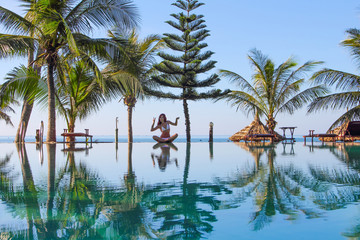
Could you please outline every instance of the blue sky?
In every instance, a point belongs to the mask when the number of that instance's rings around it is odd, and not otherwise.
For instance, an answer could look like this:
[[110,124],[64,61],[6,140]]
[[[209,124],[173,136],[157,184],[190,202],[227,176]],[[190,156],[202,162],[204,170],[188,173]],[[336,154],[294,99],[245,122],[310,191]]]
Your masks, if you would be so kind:
[[[323,65],[316,70],[325,67],[358,74],[358,70],[347,49],[342,47],[338,44],[346,38],[346,29],[353,28],[360,28],[360,2],[355,0],[340,1],[328,0],[307,0],[299,1],[277,0],[220,0],[206,0],[204,5],[197,10],[197,14],[203,14],[207,27],[211,35],[205,41],[208,45],[208,50],[215,52],[212,59],[217,61],[216,68],[213,72],[223,69],[234,71],[247,79],[251,78],[252,71],[247,56],[250,49],[256,48],[266,54],[278,65],[293,55],[300,65],[309,60],[325,61]],[[192,135],[208,135],[209,122],[214,122],[214,134],[229,136],[243,128],[253,120],[253,116],[247,116],[243,111],[237,111],[225,102],[200,101],[189,103],[191,126]],[[155,100],[147,100],[137,103],[133,117],[133,127],[135,135],[154,135],[150,131],[152,118],[164,112],[171,121],[180,116],[179,126],[171,128],[173,133],[185,134],[185,126],[182,105],[181,101]],[[164,22],[171,19],[170,14],[179,12],[179,9],[171,5],[172,0],[134,0],[141,17],[139,33],[143,37],[149,34],[160,34],[177,31]],[[115,118],[119,116],[119,135],[127,135],[127,109],[119,100],[114,100],[103,107],[103,109],[76,125],[76,131],[82,131],[87,127],[93,135],[113,135],[115,131]],[[340,115],[343,111],[323,112],[307,115],[305,107],[292,115],[286,114],[276,116],[278,123],[276,130],[283,126],[298,126],[294,133],[298,135],[307,133],[309,129],[315,129],[315,133],[325,132],[334,120]],[[42,119],[47,125],[47,110],[36,107],[29,126],[28,135],[34,135]],[[22,63],[26,63],[26,59],[14,59],[0,60],[0,83],[12,68]],[[0,120],[0,136],[15,135],[21,108],[16,106],[16,114],[11,114],[15,127],[8,126]],[[0,5],[19,12],[17,1],[10,1],[0,0]],[[216,87],[223,89],[237,89],[224,78]],[[65,120],[58,116],[57,123],[57,135],[61,133],[65,127]],[[103,31],[94,30],[94,37],[105,36]]]

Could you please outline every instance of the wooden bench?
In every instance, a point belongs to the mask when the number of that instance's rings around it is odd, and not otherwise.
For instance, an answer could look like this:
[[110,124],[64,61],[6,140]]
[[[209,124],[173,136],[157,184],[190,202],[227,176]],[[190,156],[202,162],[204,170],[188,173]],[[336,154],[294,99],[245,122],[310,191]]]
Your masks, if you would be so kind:
[[337,137],[339,136],[336,134],[330,133],[326,133],[314,134],[314,131],[316,130],[309,130],[309,135],[305,135],[303,136],[304,140],[304,144],[306,144],[306,138],[311,138],[311,142],[313,143],[313,139],[315,138],[319,138],[322,142],[324,142],[324,138],[332,138],[332,141],[335,142]]
[[86,138],[86,142],[88,142],[88,138],[90,138],[90,142],[92,143],[92,138],[93,136],[89,134],[89,129],[85,129],[85,133],[73,132],[68,132],[68,130],[66,129],[64,129],[64,133],[61,134],[62,137],[63,135],[64,141],[65,144],[65,138],[68,137],[84,137]]

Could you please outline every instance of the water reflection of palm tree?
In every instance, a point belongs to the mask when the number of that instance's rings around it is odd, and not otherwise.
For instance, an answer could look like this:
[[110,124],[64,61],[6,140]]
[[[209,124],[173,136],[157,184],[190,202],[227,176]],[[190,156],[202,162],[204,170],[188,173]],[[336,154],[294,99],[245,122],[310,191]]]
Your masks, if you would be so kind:
[[309,167],[312,178],[325,185],[330,185],[327,192],[322,192],[315,197],[315,202],[323,208],[330,210],[342,208],[351,203],[356,202],[360,199],[360,178],[359,174],[360,170],[360,145],[352,143],[348,144],[340,144],[335,148],[330,148],[331,152],[341,161],[347,164],[348,169],[337,169],[321,168],[317,166],[311,166]]
[[45,228],[44,223],[41,217],[40,209],[40,205],[38,199],[38,191],[35,186],[35,183],[33,178],[32,171],[30,166],[25,144],[18,144],[16,145],[19,155],[20,163],[23,178],[24,198],[24,203],[26,207],[26,213],[27,217],[26,217],[28,225],[28,236],[34,236],[33,230],[35,225],[39,239],[44,238]]
[[[360,145],[357,143],[347,143],[345,144],[339,144],[330,148],[330,151],[341,161],[347,164],[348,168],[346,169],[338,169],[320,168],[317,166],[310,166],[310,171],[312,176],[316,181],[329,186],[327,192],[321,192],[314,197],[314,202],[322,208],[328,210],[341,209],[352,203],[358,203],[360,198],[360,178],[359,174],[360,170]],[[360,219],[354,222],[354,226],[342,234],[345,237],[352,239],[357,239],[360,235]]]
[[360,143],[356,142],[352,143],[341,143],[336,145],[336,149],[335,146],[332,152],[337,158],[343,162],[344,162],[350,167],[360,172]]
[[[239,172],[236,177],[232,185],[239,187],[246,187],[249,193],[254,192],[256,211],[252,214],[250,222],[252,223],[254,231],[261,230],[267,224],[271,223],[273,216],[275,216],[277,212],[283,215],[287,215],[290,220],[295,218],[297,215],[297,211],[303,213],[308,217],[317,217],[319,214],[306,205],[300,186],[289,179],[287,170],[289,169],[276,166],[275,162],[276,154],[274,145],[269,145],[265,146],[249,146],[249,150],[253,153],[255,159],[256,167],[254,168],[250,168],[246,171]],[[267,159],[267,164],[262,164],[260,158],[262,153],[266,153]],[[255,148],[258,151],[254,151]]]
[[[34,235],[40,239],[44,239],[46,235],[45,234],[46,229],[41,218],[40,209],[40,205],[38,199],[38,190],[36,189],[27,154],[24,143],[19,145],[16,145],[19,156],[21,170],[23,178],[23,192],[14,187],[13,183],[12,181],[19,175],[13,175],[13,171],[8,171],[7,164],[10,163],[11,155],[6,155],[4,159],[0,159],[0,197],[4,202],[9,204],[9,207],[14,208],[14,213],[19,211],[18,205],[25,206],[25,214],[20,211],[19,216],[25,216],[28,227],[25,231],[21,229],[17,229],[8,232],[10,236],[16,236],[23,239],[32,239]],[[32,231],[36,229],[36,233]]]
[[174,162],[177,167],[178,167],[178,162],[177,158],[171,159],[170,158],[170,148],[176,151],[179,149],[172,143],[158,143],[154,145],[153,148],[154,149],[160,148],[161,150],[161,154],[159,155],[155,155],[153,152],[151,155],[152,161],[155,168],[155,157],[157,161],[159,168],[161,171],[165,171],[167,164]]

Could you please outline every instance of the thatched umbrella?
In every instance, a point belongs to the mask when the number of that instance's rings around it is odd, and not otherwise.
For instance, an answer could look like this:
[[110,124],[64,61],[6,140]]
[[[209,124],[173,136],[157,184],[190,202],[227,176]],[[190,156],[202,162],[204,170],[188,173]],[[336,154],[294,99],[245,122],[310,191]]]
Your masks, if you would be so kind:
[[[258,115],[256,115],[255,118],[251,124],[239,131],[230,137],[229,140],[234,141],[239,141],[244,140],[245,142],[247,134],[248,135],[255,134],[271,134],[271,132],[260,120]],[[281,141],[282,137],[281,135],[276,132],[274,132],[275,136],[274,141]]]

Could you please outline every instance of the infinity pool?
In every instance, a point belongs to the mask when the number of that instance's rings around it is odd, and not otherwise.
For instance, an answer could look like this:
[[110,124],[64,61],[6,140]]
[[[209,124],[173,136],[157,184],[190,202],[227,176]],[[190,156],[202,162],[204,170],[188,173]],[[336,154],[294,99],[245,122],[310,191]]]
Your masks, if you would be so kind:
[[81,144],[68,148],[62,144],[38,146],[34,144],[16,145],[12,143],[0,143],[0,239],[277,239],[358,239],[360,235],[360,143],[346,143],[305,145],[300,142],[292,144],[246,143],[219,142],[211,144],[203,143],[176,143],[172,145],[155,145],[151,143],[118,144],[110,143],[93,144],[91,148]]

